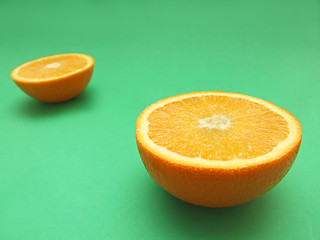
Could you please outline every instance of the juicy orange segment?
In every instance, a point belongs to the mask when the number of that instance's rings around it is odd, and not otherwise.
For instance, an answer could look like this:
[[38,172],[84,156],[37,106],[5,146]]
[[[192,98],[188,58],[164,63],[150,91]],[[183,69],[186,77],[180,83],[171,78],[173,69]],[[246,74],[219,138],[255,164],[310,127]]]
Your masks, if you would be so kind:
[[75,54],[69,54],[67,55],[57,55],[53,57],[41,58],[40,61],[33,61],[28,64],[21,67],[17,73],[17,75],[24,79],[33,80],[51,79],[54,78],[64,76],[84,68],[89,64],[88,59],[83,57],[83,55]]
[[239,94],[219,92],[200,92],[196,93],[184,94],[161,100],[147,107],[140,115],[136,124],[136,134],[138,149],[143,162],[151,177],[168,192],[185,201],[202,206],[221,207],[237,205],[251,200],[270,190],[286,175],[293,163],[300,147],[302,134],[299,122],[287,111],[261,99]]
[[269,152],[282,141],[287,138],[289,132],[287,121],[279,114],[258,103],[252,102],[246,99],[225,97],[227,96],[203,96],[187,98],[180,101],[169,103],[156,109],[148,116],[149,126],[148,136],[156,144],[163,147],[182,156],[195,158],[199,157],[208,160],[225,160],[251,158],[263,155]]
[[94,62],[93,58],[84,54],[62,54],[45,57],[23,64],[12,71],[11,76],[17,85],[27,94],[41,101],[48,102],[61,102],[66,101],[80,94],[85,89],[91,78],[93,72]]

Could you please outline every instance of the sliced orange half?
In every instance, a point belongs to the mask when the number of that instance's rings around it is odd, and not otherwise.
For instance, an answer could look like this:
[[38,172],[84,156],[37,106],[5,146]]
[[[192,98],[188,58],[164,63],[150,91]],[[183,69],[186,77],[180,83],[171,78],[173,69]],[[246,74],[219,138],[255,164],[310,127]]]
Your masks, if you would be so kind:
[[235,93],[215,92],[198,92],[176,96],[161,100],[147,107],[140,115],[136,124],[136,135],[138,148],[145,167],[151,176],[160,186],[173,195],[187,202],[202,206],[215,207],[222,207],[238,205],[252,200],[273,188],[288,172],[294,161],[300,146],[302,134],[299,122],[287,111],[269,102],[256,98]]
[[88,55],[82,54],[71,53],[69,54],[62,54],[44,57],[24,64],[18,67],[11,72],[11,77],[18,86],[26,93],[32,97],[41,101],[53,103],[66,101],[71,99],[80,94],[87,86],[92,76],[94,64],[94,59]]

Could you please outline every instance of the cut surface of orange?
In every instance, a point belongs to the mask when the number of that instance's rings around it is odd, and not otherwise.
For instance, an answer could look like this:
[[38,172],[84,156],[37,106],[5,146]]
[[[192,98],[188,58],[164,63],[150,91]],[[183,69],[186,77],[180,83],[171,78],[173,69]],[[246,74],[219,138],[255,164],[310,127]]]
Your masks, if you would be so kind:
[[57,102],[61,102],[69,100],[80,94],[87,86],[92,76],[94,64],[94,59],[88,55],[76,53],[71,53],[67,54],[61,54],[45,57],[23,64],[12,71],[11,77],[18,86],[27,94],[41,101],[54,103]]
[[212,207],[220,207],[237,205],[251,200],[266,192],[276,185],[287,173],[294,161],[300,145],[302,135],[300,123],[287,111],[269,102],[256,98],[240,94],[220,92],[199,92],[180,95],[161,100],[147,107],[140,115],[136,124],[136,135],[139,152],[146,168],[153,179],[168,192],[181,199],[194,204]]

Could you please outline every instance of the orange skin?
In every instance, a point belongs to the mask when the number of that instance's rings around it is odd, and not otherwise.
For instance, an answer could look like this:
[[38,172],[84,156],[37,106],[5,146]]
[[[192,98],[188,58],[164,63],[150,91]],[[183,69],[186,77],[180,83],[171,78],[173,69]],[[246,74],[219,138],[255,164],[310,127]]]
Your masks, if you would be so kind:
[[184,165],[170,162],[154,154],[144,147],[137,138],[138,149],[143,162],[150,176],[164,189],[176,197],[187,202],[197,205],[209,207],[225,207],[238,205],[252,200],[272,189],[276,185],[278,184],[287,173],[293,164],[299,149],[301,141],[290,151],[285,155],[279,159],[272,161],[243,168],[227,169],[212,169]]
[[91,78],[93,71],[94,65],[90,66],[90,67],[71,75],[64,77],[60,79],[35,81],[24,81],[15,79],[11,76],[16,84],[27,94],[32,97],[38,100],[49,103],[57,103],[67,101],[75,97],[84,91],[88,84]]

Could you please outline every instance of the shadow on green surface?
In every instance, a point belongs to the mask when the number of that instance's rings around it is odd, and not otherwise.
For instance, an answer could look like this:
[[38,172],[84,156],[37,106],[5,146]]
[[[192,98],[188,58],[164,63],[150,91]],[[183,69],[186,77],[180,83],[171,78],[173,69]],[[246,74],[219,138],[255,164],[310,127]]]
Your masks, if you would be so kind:
[[159,190],[155,193],[157,201],[153,204],[162,209],[158,211],[161,215],[157,221],[161,222],[166,221],[171,225],[167,225],[178,234],[185,237],[185,239],[259,239],[260,233],[269,231],[265,229],[273,218],[277,218],[277,213],[272,209],[276,209],[277,201],[274,194],[265,195],[248,203],[233,207],[223,208],[209,208],[197,206],[184,202],[172,196],[164,191]]
[[94,91],[90,88],[75,98],[69,101],[61,103],[53,104],[41,102],[31,98],[27,99],[23,99],[23,102],[20,102],[17,108],[18,115],[23,115],[24,117],[35,118],[42,118],[60,114],[67,112],[72,112],[80,110],[85,108],[89,108],[92,104],[94,97]]

